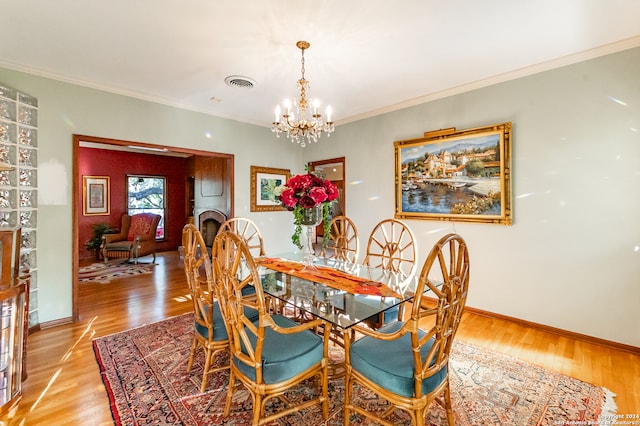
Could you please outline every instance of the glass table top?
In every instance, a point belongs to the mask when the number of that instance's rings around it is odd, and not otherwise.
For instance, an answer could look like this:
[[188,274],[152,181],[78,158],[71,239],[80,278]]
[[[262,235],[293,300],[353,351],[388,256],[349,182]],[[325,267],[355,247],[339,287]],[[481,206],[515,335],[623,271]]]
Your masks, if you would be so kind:
[[[300,278],[290,273],[275,271],[264,266],[259,266],[258,271],[261,277],[263,289],[265,293],[314,316],[321,318],[341,328],[346,329],[371,317],[376,317],[381,313],[387,311],[393,311],[401,304],[410,300],[414,297],[417,280],[416,276],[406,277],[400,273],[396,273],[378,268],[331,259],[317,258],[314,264],[323,267],[331,268],[376,283],[383,283],[396,293],[400,297],[382,296],[377,296],[369,294],[353,294],[313,280]],[[277,258],[291,260],[300,260],[295,256],[285,255]]]

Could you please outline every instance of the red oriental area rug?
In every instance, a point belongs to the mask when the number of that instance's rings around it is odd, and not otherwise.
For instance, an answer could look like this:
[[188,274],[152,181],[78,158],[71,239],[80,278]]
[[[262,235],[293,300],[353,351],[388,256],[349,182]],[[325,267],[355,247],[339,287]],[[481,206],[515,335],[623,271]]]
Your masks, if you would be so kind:
[[[227,371],[210,375],[206,393],[199,393],[203,359],[201,350],[190,373],[185,372],[192,337],[193,314],[186,314],[116,334],[94,339],[94,350],[108,395],[116,425],[168,424],[173,425],[250,425],[252,402],[248,392],[239,392],[233,402],[230,416],[226,419],[222,416],[229,377]],[[502,354],[458,341],[454,344],[450,366],[452,397],[457,425],[516,425],[521,426],[577,424],[598,424],[598,416],[615,414],[613,395],[610,391]],[[318,406],[303,410],[270,424],[273,425],[343,425],[344,382],[342,378],[329,381],[330,415],[328,420],[323,420]],[[355,396],[372,411],[384,409],[384,403],[371,393],[356,387]],[[447,423],[444,411],[432,403],[425,425],[443,425]],[[287,395],[293,399],[306,397],[310,389],[302,384]],[[396,424],[410,424],[408,417],[397,410]],[[358,425],[369,424],[355,415],[351,424]],[[223,354],[217,362],[225,362]]]

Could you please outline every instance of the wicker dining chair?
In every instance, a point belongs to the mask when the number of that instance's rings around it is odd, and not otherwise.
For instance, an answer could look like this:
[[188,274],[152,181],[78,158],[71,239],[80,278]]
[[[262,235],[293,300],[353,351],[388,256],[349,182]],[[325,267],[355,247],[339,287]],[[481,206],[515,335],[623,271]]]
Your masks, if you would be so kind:
[[208,374],[229,368],[228,363],[214,368],[215,357],[219,353],[228,350],[229,346],[228,336],[219,305],[215,298],[215,291],[211,261],[203,237],[197,228],[192,224],[188,224],[183,227],[182,242],[184,253],[184,269],[193,304],[195,324],[194,336],[187,365],[187,371],[191,371],[197,350],[200,346],[205,352],[205,357],[201,387],[201,392],[205,392]]
[[[234,393],[242,386],[251,393],[253,404],[253,425],[263,424],[320,403],[323,417],[328,418],[328,324],[318,319],[300,325],[284,316],[269,313],[266,306],[262,284],[249,248],[241,237],[234,233],[226,231],[218,234],[214,241],[212,259],[220,296],[220,304],[230,340],[231,349],[230,376],[224,416],[229,416]],[[293,386],[312,378],[318,379],[309,382],[309,386],[320,384],[313,396],[295,405],[284,397],[285,392]],[[266,413],[266,404],[275,397],[284,401],[282,410]],[[257,297],[246,296],[242,290],[249,285],[255,287]],[[252,321],[246,314],[246,308],[255,309],[260,317]],[[324,338],[320,337],[311,330],[324,328]]]
[[256,224],[252,220],[241,217],[235,217],[227,220],[219,228],[218,233],[226,231],[231,231],[237,234],[243,238],[253,257],[265,255],[262,236]]
[[409,277],[415,274],[417,257],[417,248],[414,235],[410,228],[402,221],[395,219],[386,219],[379,222],[374,228],[369,236],[364,263],[369,266],[383,269],[395,272],[400,272]]
[[346,216],[341,215],[333,218],[330,224],[329,240],[325,248],[323,244],[322,256],[326,258],[332,258],[341,261],[352,263],[357,263],[359,252],[359,241],[357,229],[352,220]]
[[[253,257],[265,256],[262,234],[256,224],[250,219],[242,217],[235,217],[227,220],[219,228],[218,233],[229,231],[233,232],[241,237],[246,244]],[[282,310],[282,305],[277,299],[267,296],[266,301],[268,308],[272,311],[278,313]],[[255,294],[255,289],[250,286],[244,288],[243,293],[247,295]]]
[[[404,222],[396,219],[386,219],[379,222],[372,231],[368,240],[365,258],[363,263],[368,266],[400,274],[407,279],[413,276],[417,267],[417,246],[413,232]],[[370,326],[377,328],[390,321],[402,319],[403,313],[402,306],[392,308],[366,321]],[[361,297],[366,304],[366,297]],[[375,303],[379,303],[376,299]]]
[[[454,424],[454,416],[451,401],[448,372],[449,353],[466,303],[469,281],[469,253],[465,242],[458,234],[449,234],[440,239],[433,247],[423,266],[409,318],[405,321],[396,321],[376,330],[360,326],[353,326],[354,331],[365,336],[352,342],[351,333],[345,334],[345,404],[344,419],[347,426],[353,412],[388,426],[394,425],[393,420],[388,419],[398,408],[410,414],[413,425],[424,425],[426,411],[434,400],[445,409],[449,426]],[[370,411],[352,401],[353,387],[356,383],[388,401],[389,406],[383,413]],[[423,303],[423,292],[428,288],[436,298],[435,308]]]

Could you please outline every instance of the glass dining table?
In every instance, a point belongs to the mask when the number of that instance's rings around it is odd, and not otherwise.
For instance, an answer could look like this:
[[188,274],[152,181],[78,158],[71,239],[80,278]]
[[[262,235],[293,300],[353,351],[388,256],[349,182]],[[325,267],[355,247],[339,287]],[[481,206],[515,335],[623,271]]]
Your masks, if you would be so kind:
[[389,311],[395,311],[403,304],[413,299],[417,283],[416,275],[407,277],[402,274],[364,265],[318,257],[311,266],[306,266],[299,261],[299,256],[287,254],[275,257],[261,257],[255,259],[261,279],[264,293],[282,302],[282,306],[322,319],[344,331],[355,325]]

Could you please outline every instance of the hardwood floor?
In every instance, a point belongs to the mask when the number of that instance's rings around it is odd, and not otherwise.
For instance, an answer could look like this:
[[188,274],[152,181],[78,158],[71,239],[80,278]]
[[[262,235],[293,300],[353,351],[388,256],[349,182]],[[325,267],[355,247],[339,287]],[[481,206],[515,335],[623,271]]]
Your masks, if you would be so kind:
[[[186,297],[187,290],[183,271],[176,251],[159,254],[153,276],[145,275],[112,281],[108,284],[80,284],[80,320],[76,323],[43,329],[29,336],[27,361],[29,377],[23,384],[23,398],[14,417],[4,420],[10,425],[112,425],[113,421],[106,392],[102,382],[92,348],[92,339],[191,311],[191,303]],[[640,355],[613,349],[532,329],[507,321],[465,313],[458,334],[459,339],[509,354],[594,384],[606,387],[617,394],[618,414],[640,414]]]
[[[23,397],[15,417],[10,421],[9,425],[112,425],[113,421],[106,392],[101,379],[91,343],[93,338],[119,332],[176,315],[191,311],[192,307],[190,300],[185,297],[188,292],[182,268],[177,252],[166,252],[158,256],[153,274],[115,280],[108,284],[80,284],[79,289],[79,319],[77,323],[43,329],[29,336],[27,362],[29,375],[23,386]],[[141,261],[152,261],[150,256]]]

